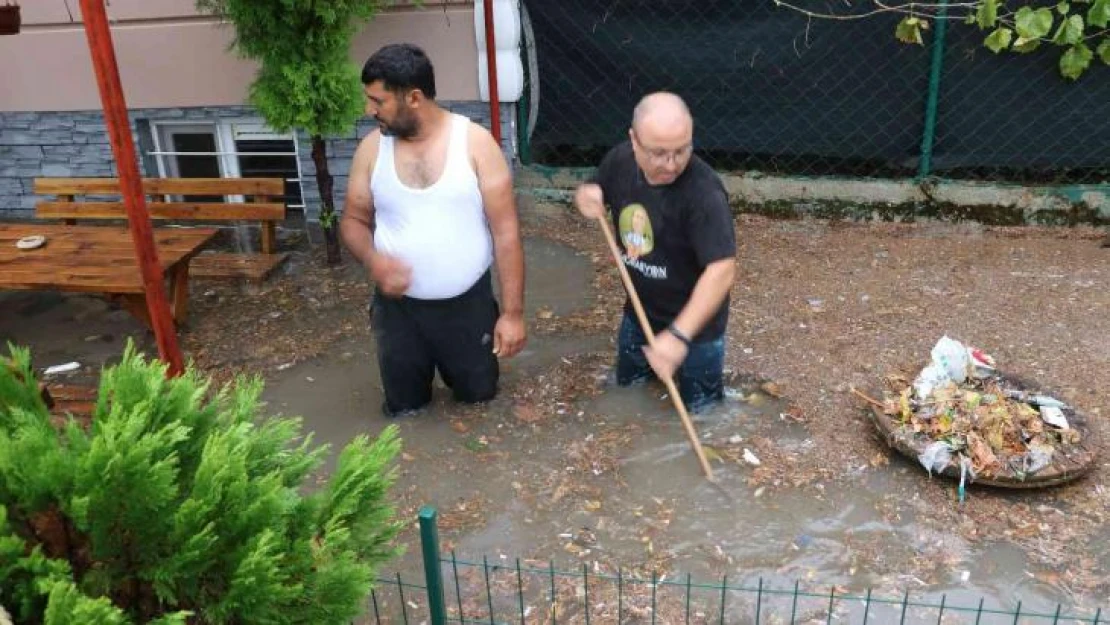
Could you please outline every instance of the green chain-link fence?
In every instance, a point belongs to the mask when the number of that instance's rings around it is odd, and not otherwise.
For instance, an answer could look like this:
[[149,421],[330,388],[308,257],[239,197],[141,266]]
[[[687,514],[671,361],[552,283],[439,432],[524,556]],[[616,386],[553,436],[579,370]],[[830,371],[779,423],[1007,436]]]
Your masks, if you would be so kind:
[[1010,607],[986,600],[937,594],[915,597],[906,592],[900,596],[881,596],[871,591],[853,592],[840,588],[804,588],[799,581],[784,587],[760,579],[735,581],[726,577],[707,583],[696,581],[689,575],[673,577],[605,570],[585,564],[578,570],[559,570],[550,562],[482,558],[481,562],[460,560],[453,553],[445,557],[439,552],[435,510],[426,507],[420,512],[421,541],[424,569],[419,582],[407,581],[399,574],[379,579],[368,606],[368,623],[406,623],[571,624],[752,624],[756,625],[833,623],[855,625],[924,624],[1057,624],[1096,625],[1110,623],[1101,608],[1078,609],[1057,605],[1048,610],[1023,608],[1021,601]]
[[[881,14],[857,21],[814,19],[766,0],[523,0],[529,88],[521,108],[520,139],[524,163],[554,166],[594,166],[607,148],[625,138],[633,106],[646,92],[673,89],[687,100],[696,119],[695,146],[704,159],[723,171],[758,171],[780,175],[839,175],[855,177],[936,177],[1045,184],[1108,184],[1110,175],[1110,68],[1096,65],[1077,83],[1066,81],[1057,70],[1058,53],[1046,50],[1029,55],[995,55],[981,45],[984,33],[957,20],[931,33],[924,46],[902,44],[893,35],[900,14]],[[836,12],[872,10],[867,3],[835,3]],[[829,13],[832,3],[798,0],[806,8]]]

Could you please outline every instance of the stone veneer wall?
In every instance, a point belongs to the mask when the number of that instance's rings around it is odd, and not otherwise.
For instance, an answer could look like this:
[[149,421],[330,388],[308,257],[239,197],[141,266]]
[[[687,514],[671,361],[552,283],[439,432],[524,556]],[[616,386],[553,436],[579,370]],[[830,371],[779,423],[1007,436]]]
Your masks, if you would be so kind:
[[[33,192],[33,180],[38,177],[111,177],[117,174],[101,111],[66,112],[0,112],[0,219],[32,219],[37,198]],[[250,106],[135,109],[130,112],[132,132],[144,176],[157,176],[154,161],[148,154],[151,149],[150,122],[165,121],[214,121],[222,119],[262,120]],[[334,177],[337,207],[341,209],[351,160],[359,138],[366,135],[373,127],[372,121],[360,120],[351,135],[328,140],[330,170]],[[302,171],[302,191],[310,218],[315,216],[319,203],[309,138],[298,132],[299,157]],[[444,106],[489,127],[489,105],[481,102],[444,102]],[[513,105],[502,105],[502,133],[504,150],[511,159],[513,152]]]

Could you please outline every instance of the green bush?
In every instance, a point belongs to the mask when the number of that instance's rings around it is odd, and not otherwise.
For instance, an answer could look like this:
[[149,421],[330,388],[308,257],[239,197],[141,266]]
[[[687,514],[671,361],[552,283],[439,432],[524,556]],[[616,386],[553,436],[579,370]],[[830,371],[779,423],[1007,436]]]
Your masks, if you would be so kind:
[[91,424],[53,422],[38,391],[27,350],[10,347],[12,366],[0,366],[0,603],[17,623],[75,624],[174,623],[349,623],[364,607],[377,567],[396,553],[393,540],[399,528],[386,494],[395,477],[392,462],[401,445],[395,427],[387,428],[376,441],[360,435],[342,451],[329,481],[308,493],[307,482],[328,451],[313,445],[311,435],[302,437],[300,420],[259,416],[260,379],[240,379],[213,396],[195,370],[167,381],[163,364],[146,360],[129,345],[120,364],[104,370]]

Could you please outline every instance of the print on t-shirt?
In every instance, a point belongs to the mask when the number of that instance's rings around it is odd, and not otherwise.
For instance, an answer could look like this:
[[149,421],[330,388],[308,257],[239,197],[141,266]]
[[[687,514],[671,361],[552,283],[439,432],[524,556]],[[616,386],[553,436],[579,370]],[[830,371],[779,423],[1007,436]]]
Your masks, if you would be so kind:
[[621,212],[619,219],[619,227],[621,239],[624,244],[627,256],[634,259],[650,254],[654,248],[655,239],[647,209],[639,203],[633,203],[624,208]]

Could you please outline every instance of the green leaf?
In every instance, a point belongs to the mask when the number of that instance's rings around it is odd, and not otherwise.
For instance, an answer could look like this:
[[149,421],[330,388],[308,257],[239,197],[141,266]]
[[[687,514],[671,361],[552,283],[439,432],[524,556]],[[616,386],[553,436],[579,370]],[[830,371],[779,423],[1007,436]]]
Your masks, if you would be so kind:
[[920,18],[910,16],[902,19],[896,28],[896,38],[905,43],[923,45],[923,39],[921,31],[928,28],[928,23],[924,20]]
[[1083,17],[1079,15],[1071,15],[1066,22],[1066,30],[1065,39],[1068,44],[1072,45],[1080,43],[1083,39],[1085,26]]
[[1013,33],[1009,28],[1002,27],[993,31],[984,41],[984,45],[989,49],[996,54],[1008,48],[1011,42]]
[[1012,46],[1013,51],[1021,53],[1029,53],[1039,48],[1041,42],[1037,39],[1029,39],[1019,36]]
[[1067,78],[1074,80],[1078,78],[1088,68],[1093,57],[1092,51],[1085,45],[1081,43],[1072,46],[1063,54],[1060,60],[1060,72]]
[[975,15],[975,19],[981,29],[986,29],[994,27],[997,22],[998,0],[982,0],[978,7]]
[[1097,53],[1101,59],[1105,64],[1110,65],[1110,38],[1105,38],[1098,46],[1096,50]]
[[1061,22],[1054,35],[1052,40],[1055,44],[1063,46],[1074,45],[1083,40],[1084,22],[1082,16],[1078,15],[1072,15],[1066,20]]
[[1110,22],[1110,0],[1095,0],[1094,4],[1090,8],[1087,15],[1087,22],[1092,26],[1099,28],[1105,28]]
[[1062,16],[1066,16],[1071,8],[1069,4],[1066,0],[1062,0],[1056,7],[1057,12]]
[[977,14],[969,12],[964,18],[964,24],[969,25],[973,25],[977,23]]
[[1051,30],[1054,19],[1051,9],[1044,7],[1035,10],[1027,6],[1019,9],[1015,15],[1015,28],[1020,37],[1026,39],[1039,39],[1046,36]]

